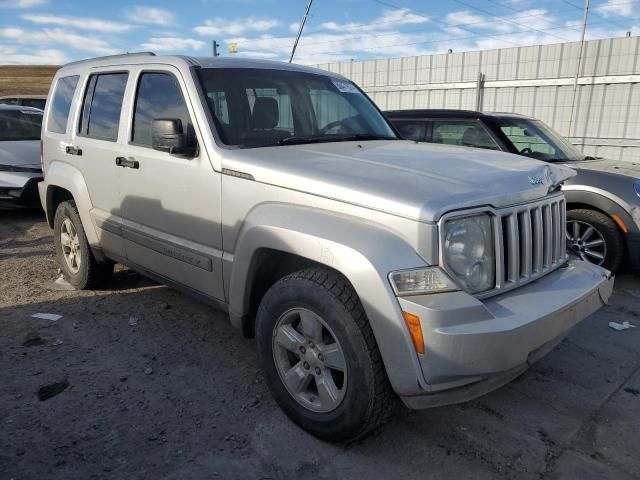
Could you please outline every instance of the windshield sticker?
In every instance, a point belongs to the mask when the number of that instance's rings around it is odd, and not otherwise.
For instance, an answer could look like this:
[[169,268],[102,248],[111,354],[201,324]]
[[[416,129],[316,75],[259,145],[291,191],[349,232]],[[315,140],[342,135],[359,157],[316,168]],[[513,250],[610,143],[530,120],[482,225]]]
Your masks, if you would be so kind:
[[341,92],[346,93],[360,93],[353,83],[348,81],[332,78],[333,85]]

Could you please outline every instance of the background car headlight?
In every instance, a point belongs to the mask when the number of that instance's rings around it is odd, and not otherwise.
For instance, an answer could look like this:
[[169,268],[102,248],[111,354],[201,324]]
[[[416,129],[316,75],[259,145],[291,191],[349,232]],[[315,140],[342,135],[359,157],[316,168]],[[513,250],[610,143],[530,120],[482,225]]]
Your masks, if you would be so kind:
[[477,293],[493,288],[495,284],[495,260],[491,218],[485,214],[451,219],[444,224],[444,260],[450,271],[466,290],[472,293]]
[[636,194],[640,199],[640,180],[634,182],[634,189]]
[[426,267],[417,269],[396,271],[389,275],[390,281],[397,296],[403,296],[445,292],[449,291],[460,290],[453,281],[438,267]]

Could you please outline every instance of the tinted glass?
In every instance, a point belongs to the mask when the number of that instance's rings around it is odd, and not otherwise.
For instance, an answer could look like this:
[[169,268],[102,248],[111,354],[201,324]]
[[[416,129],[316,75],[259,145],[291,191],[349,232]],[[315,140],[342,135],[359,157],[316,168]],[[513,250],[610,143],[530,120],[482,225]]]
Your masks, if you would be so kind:
[[297,143],[310,143],[353,140],[393,139],[397,138],[385,119],[366,96],[353,83],[325,75],[281,70],[261,69],[212,69],[200,69],[199,74],[204,91],[208,98],[208,105],[215,120],[222,142],[228,145],[249,148]]
[[40,109],[44,109],[46,100],[44,99],[26,99],[26,98],[22,100],[22,105],[36,108]]
[[41,134],[42,116],[42,112],[23,110],[4,110],[0,109],[0,141],[15,140],[39,140]]
[[181,119],[184,133],[193,133],[193,126],[179,85],[174,75],[162,73],[143,73],[139,81],[134,116],[133,129],[131,137],[132,143],[151,147],[152,141],[152,120],[157,119]]
[[113,141],[117,140],[121,110],[128,74],[124,73],[115,73],[113,74],[102,74],[96,75],[91,78],[85,95],[80,133],[89,137],[104,140]]
[[47,130],[56,133],[65,133],[67,125],[71,104],[79,76],[76,75],[60,78],[57,82],[53,98],[48,115]]
[[579,160],[583,159],[584,155],[582,154],[562,136],[552,130],[540,121],[536,121],[523,119],[502,119],[498,121],[501,130],[519,153],[522,155],[545,161],[556,161]]
[[424,122],[408,120],[393,120],[392,122],[400,134],[403,139],[418,141],[423,141],[423,130]]
[[20,105],[20,99],[14,98],[6,98],[4,99],[0,99],[0,104],[16,105]]
[[478,121],[433,121],[432,142],[437,143],[470,147],[498,150],[499,147],[486,130]]

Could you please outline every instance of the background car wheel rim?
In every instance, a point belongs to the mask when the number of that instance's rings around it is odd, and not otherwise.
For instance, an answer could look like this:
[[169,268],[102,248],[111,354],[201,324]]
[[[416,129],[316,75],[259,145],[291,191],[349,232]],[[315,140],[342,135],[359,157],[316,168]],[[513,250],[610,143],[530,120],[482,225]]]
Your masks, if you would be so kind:
[[341,346],[332,331],[320,316],[305,308],[296,308],[287,311],[278,319],[273,332],[272,346],[276,368],[285,388],[294,399],[304,407],[315,412],[327,413],[337,408],[343,400],[347,385],[347,373],[345,357]]
[[76,230],[71,220],[67,218],[63,221],[61,226],[60,237],[62,252],[67,266],[72,273],[75,274],[80,270],[81,262],[80,241]]
[[570,251],[584,260],[597,265],[602,265],[605,260],[607,253],[607,247],[603,236],[595,227],[585,222],[574,220],[567,220],[567,246]]

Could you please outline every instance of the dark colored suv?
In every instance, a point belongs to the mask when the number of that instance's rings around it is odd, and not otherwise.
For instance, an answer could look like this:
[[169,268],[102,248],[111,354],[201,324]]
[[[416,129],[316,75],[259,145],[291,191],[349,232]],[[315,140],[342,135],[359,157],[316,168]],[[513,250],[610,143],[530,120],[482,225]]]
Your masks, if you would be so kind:
[[404,110],[384,112],[404,138],[416,141],[504,151],[548,162],[565,164],[578,171],[578,176],[567,181],[563,188],[567,201],[567,246],[570,251],[583,259],[615,271],[628,264],[633,271],[640,271],[640,162],[621,162],[586,156],[578,150],[566,139],[539,120],[518,114],[506,113],[485,113],[461,110]]

